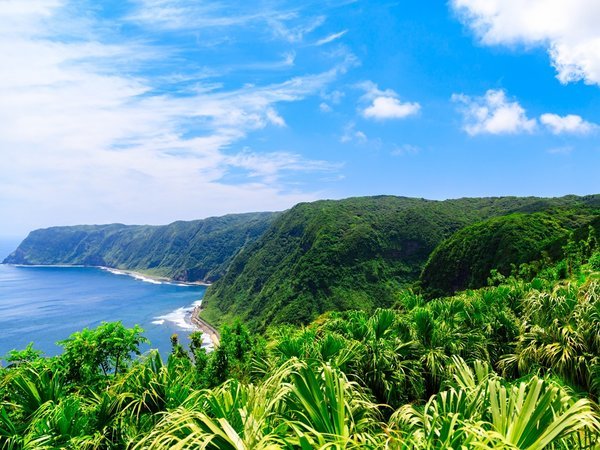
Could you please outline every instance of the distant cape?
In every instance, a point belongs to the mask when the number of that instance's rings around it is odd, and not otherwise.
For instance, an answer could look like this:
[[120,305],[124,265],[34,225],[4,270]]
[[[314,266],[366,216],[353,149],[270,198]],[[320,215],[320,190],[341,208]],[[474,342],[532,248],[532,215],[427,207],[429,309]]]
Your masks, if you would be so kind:
[[162,226],[130,225],[116,224],[54,227],[32,231],[24,241],[2,262],[8,264],[39,265],[77,265],[100,266],[118,269],[132,270],[151,275],[189,282],[197,281],[213,282],[224,274],[231,260],[240,249],[261,236],[278,213],[262,212],[260,213],[234,214],[193,221],[180,221]]

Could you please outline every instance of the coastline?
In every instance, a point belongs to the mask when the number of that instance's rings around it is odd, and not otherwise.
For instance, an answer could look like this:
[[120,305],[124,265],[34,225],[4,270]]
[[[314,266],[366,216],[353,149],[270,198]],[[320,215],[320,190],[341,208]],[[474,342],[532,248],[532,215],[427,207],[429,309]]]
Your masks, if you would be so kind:
[[[68,268],[78,268],[89,267],[103,270],[115,275],[129,276],[138,280],[158,284],[170,284],[186,286],[204,286],[209,287],[211,283],[199,281],[191,282],[187,282],[171,279],[173,278],[150,275],[142,272],[124,269],[118,269],[105,266],[65,264],[6,264],[17,267],[45,267]],[[190,318],[191,325],[195,327],[197,331],[207,335],[211,342],[213,349],[219,346],[220,340],[219,332],[210,324],[198,316],[202,309],[201,304],[194,306]]]
[[[153,276],[130,270],[117,269],[101,266],[89,266],[92,267],[97,267],[101,269],[117,275],[127,275],[145,281],[183,285],[196,286],[210,286],[212,283],[200,282],[186,282],[174,280],[167,277],[161,277]],[[199,331],[208,336],[212,344],[212,349],[214,350],[220,343],[220,335],[217,329],[207,322],[199,317],[199,315],[202,310],[201,301],[200,304],[194,307],[191,314],[190,319],[191,324]]]
[[116,275],[126,275],[144,281],[160,283],[165,283],[181,285],[198,286],[210,286],[212,283],[200,281],[192,281],[194,282],[176,280],[168,277],[154,275],[143,272],[126,269],[121,269],[105,266],[74,264],[24,264],[2,263],[8,265],[16,267],[29,267],[33,268],[38,267],[42,268],[46,267],[51,268],[96,268],[107,271]]
[[196,326],[202,333],[207,335],[210,339],[213,345],[213,349],[219,346],[220,342],[220,337],[219,333],[216,328],[215,328],[207,322],[199,317],[199,315],[202,310],[201,304],[200,306],[196,306],[192,312],[191,319],[192,324]]
[[[168,277],[152,275],[142,272],[125,269],[120,269],[103,266],[80,266],[83,267],[95,267],[107,271],[116,275],[126,275],[144,281],[190,286],[203,286],[207,287],[211,285],[211,283],[200,281],[194,281],[192,282],[176,280]],[[63,266],[66,267],[77,267],[75,266]],[[48,265],[51,267],[57,267],[53,265]]]

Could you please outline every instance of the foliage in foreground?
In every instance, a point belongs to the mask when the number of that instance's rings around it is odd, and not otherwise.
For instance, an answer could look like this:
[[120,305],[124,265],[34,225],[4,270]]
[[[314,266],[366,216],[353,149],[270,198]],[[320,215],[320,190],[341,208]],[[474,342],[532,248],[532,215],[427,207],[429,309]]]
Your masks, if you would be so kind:
[[[0,371],[0,449],[119,449],[205,448],[210,449],[342,449],[361,448],[420,449],[441,448],[595,449],[600,445],[600,428],[597,401],[600,391],[600,276],[591,264],[583,266],[573,279],[558,281],[540,278],[527,281],[506,278],[502,284],[428,302],[410,291],[399,292],[394,309],[380,309],[372,315],[358,311],[328,313],[306,328],[280,327],[271,329],[264,337],[252,335],[240,324],[223,330],[220,348],[207,355],[194,335],[189,353],[174,340],[174,351],[165,363],[155,351],[132,361],[119,357],[125,347],[135,350],[140,330],[123,330],[120,324],[103,324],[100,329],[79,333],[63,343],[66,351],[57,358],[41,358],[32,348],[10,354],[10,366]],[[68,363],[80,349],[87,349],[87,370],[74,374]],[[110,344],[99,360],[95,345],[103,339]]]

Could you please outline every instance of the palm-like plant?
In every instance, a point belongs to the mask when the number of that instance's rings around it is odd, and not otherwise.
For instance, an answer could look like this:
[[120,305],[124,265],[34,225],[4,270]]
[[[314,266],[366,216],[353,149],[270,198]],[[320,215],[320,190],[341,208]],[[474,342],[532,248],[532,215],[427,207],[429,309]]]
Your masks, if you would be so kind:
[[14,371],[7,372],[4,382],[7,390],[10,394],[11,404],[25,419],[32,417],[38,410],[41,407],[48,402],[57,403],[66,395],[66,388],[63,376],[47,367],[27,365],[20,368]]
[[291,373],[295,362],[290,362],[281,367],[259,385],[244,384],[232,379],[217,388],[204,390],[190,395],[181,406],[164,414],[156,427],[135,445],[134,449],[191,448],[220,449],[271,449],[279,440],[280,434],[287,429],[281,418],[283,399],[289,390],[284,381]]
[[347,448],[367,446],[372,442],[371,436],[378,427],[378,414],[377,407],[356,383],[350,381],[339,371],[326,364],[316,371],[305,365],[301,365],[291,374],[290,393],[287,397],[285,414],[298,436],[290,440],[304,447],[308,444],[313,448]]
[[600,370],[600,311],[600,283],[592,280],[581,287],[572,282],[559,286],[552,292],[534,292],[523,300],[525,315],[522,332],[517,342],[515,352],[504,357],[501,364],[506,373],[525,374],[537,369],[548,370],[560,375],[564,380],[593,393],[597,396],[599,392],[597,377]]
[[577,399],[562,388],[547,380],[534,377],[514,385],[508,385],[490,372],[487,365],[477,362],[475,374],[460,358],[454,357],[455,378],[448,388],[430,399],[424,407],[404,406],[392,416],[391,423],[404,431],[402,435],[418,448],[458,448],[462,446],[494,448],[514,448],[531,450],[549,448],[592,448],[596,443],[599,427],[598,417],[588,399]]

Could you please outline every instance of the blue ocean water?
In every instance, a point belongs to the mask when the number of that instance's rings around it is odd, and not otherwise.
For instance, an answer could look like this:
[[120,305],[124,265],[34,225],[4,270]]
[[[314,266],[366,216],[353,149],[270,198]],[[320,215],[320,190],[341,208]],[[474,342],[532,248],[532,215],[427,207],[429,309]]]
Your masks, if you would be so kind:
[[98,268],[82,267],[27,267],[0,265],[0,357],[12,349],[22,349],[30,342],[34,342],[34,347],[44,351],[46,355],[56,355],[62,351],[55,343],[68,337],[72,333],[87,327],[95,327],[103,321],[120,321],[127,326],[139,325],[146,330],[144,334],[152,343],[142,349],[157,348],[165,357],[170,350],[170,336],[176,332],[183,343],[187,343],[187,337],[192,330],[189,319],[193,304],[204,296],[205,286],[194,286],[170,284],[156,284],[124,275],[117,275]]

